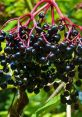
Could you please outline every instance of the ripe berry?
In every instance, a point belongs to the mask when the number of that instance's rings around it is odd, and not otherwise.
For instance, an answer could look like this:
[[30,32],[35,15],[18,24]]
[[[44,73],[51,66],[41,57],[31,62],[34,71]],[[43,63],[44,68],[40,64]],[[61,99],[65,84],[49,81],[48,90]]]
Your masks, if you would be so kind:
[[7,83],[5,82],[1,84],[0,83],[0,87],[3,89],[6,89],[7,87]]
[[45,93],[46,92],[50,91],[50,87],[49,86],[45,86],[44,89]]
[[78,31],[75,29],[73,29],[71,33],[73,36],[77,36],[78,35]]
[[65,27],[64,25],[59,25],[59,27],[58,27],[60,31],[62,31],[66,28]]
[[0,35],[0,42],[3,42],[5,39],[3,35]]
[[37,94],[38,94],[40,90],[39,89],[37,86],[35,89],[34,87],[34,93]]
[[81,84],[81,80],[77,80],[76,83],[76,84],[78,87],[81,86],[82,82]]
[[39,18],[44,18],[44,13],[42,11],[39,15]]

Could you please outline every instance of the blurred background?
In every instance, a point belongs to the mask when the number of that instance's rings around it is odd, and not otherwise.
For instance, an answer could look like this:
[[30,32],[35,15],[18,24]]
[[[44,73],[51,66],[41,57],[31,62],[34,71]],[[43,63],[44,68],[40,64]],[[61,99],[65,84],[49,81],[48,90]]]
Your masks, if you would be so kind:
[[[46,91],[41,90],[39,94],[35,95],[36,94],[32,93],[31,94],[27,92],[27,94],[29,98],[29,105],[26,106],[23,113],[23,117],[65,117],[66,115],[66,109],[65,105],[61,104],[59,95],[55,97],[45,105],[44,103],[53,92],[55,90],[53,89],[48,93],[44,92]],[[32,10],[34,6],[39,0],[0,0],[0,27],[8,20],[11,18],[17,17],[26,13],[28,13]],[[82,25],[82,0],[56,0],[57,4],[58,2],[59,7],[63,13],[65,15],[69,17],[73,22],[77,24]],[[15,100],[18,95],[17,92],[12,91],[11,89],[6,89],[8,90],[0,91],[0,117],[7,117],[9,107],[11,106],[14,95],[15,95]],[[82,117],[82,108],[81,108],[77,111],[73,111],[72,113],[72,117]],[[11,27],[12,27],[12,23],[9,23],[7,29]],[[50,17],[49,13],[48,16],[49,17]],[[56,18],[56,13],[55,16]]]

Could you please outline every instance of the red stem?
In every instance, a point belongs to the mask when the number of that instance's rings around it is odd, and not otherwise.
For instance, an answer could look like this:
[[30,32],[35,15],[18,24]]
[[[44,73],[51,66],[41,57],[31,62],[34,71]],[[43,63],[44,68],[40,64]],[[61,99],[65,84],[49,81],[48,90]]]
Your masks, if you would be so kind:
[[51,10],[52,20],[52,25],[56,24],[55,23],[54,16],[54,10],[53,6],[51,6]]
[[9,20],[1,27],[1,31],[9,22],[16,20],[18,20],[18,18],[14,18]]

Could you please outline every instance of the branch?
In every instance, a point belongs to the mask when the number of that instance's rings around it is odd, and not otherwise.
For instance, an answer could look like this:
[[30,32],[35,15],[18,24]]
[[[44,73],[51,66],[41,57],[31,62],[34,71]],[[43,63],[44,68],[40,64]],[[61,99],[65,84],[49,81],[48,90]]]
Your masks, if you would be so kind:
[[29,101],[27,95],[25,91],[23,91],[20,87],[19,92],[19,98],[17,98],[17,99],[9,110],[9,117],[21,117],[21,115],[25,106],[27,105]]
[[65,83],[63,81],[58,87],[48,99],[46,102],[47,102],[52,99],[52,98],[58,94],[59,94],[59,93],[62,89],[63,87],[64,89]]
[[68,105],[67,103],[66,108],[66,117],[71,117],[71,105]]

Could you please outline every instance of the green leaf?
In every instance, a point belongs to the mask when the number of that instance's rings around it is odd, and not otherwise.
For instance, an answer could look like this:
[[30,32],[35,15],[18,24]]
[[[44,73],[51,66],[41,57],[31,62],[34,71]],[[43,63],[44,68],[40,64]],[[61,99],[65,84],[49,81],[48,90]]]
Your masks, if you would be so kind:
[[55,109],[55,106],[59,104],[59,99],[60,99],[59,95],[55,97],[48,102],[44,104],[41,108],[37,109],[37,112],[36,110],[35,114],[32,115],[32,117],[39,117],[53,109]]

